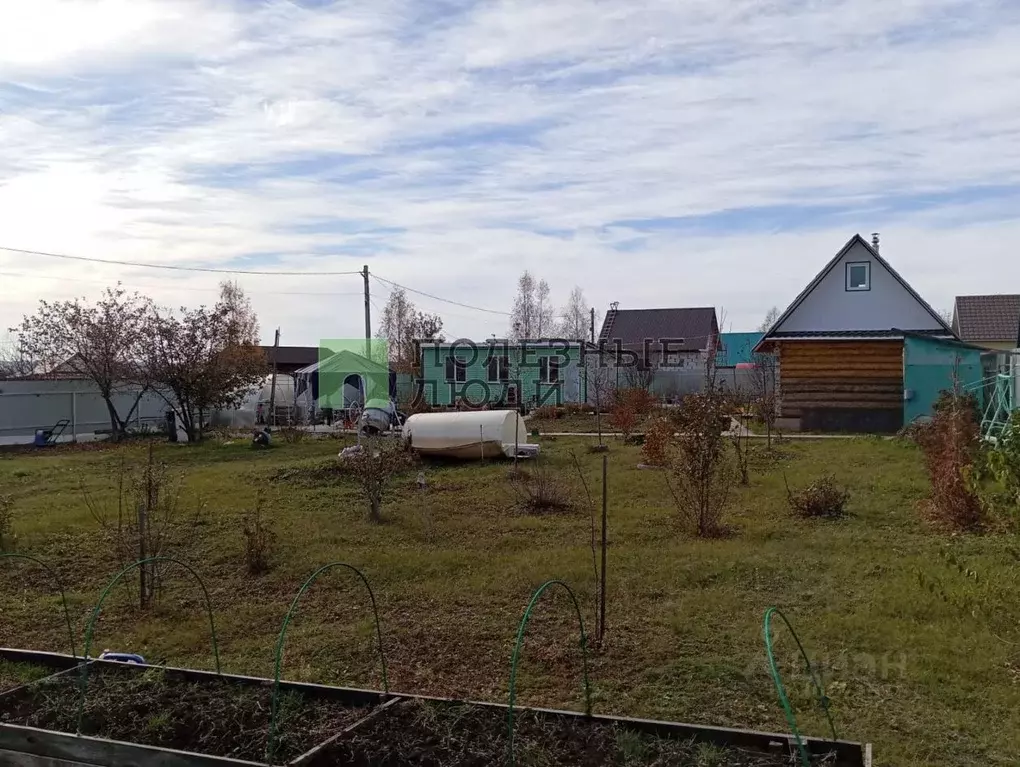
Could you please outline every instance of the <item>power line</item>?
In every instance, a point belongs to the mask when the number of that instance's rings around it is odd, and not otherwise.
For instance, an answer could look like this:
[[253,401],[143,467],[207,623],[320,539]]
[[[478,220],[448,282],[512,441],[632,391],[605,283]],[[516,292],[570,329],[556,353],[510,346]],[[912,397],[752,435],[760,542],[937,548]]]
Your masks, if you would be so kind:
[[505,316],[510,316],[510,313],[502,311],[483,308],[455,301],[402,285],[393,281],[371,274],[374,279],[417,294],[436,300],[476,311]]
[[164,264],[156,264],[70,255],[0,246],[0,250],[16,253],[69,260],[112,265],[180,271],[203,272],[208,273],[282,276],[336,276],[361,274],[361,271],[284,271],[225,269]]
[[[347,296],[363,296],[363,291],[335,292],[271,291],[245,287],[245,292],[257,295],[312,296],[330,297]],[[220,288],[196,287],[183,285],[175,286],[173,284],[155,285],[136,283],[117,282],[127,288],[147,290],[170,290],[176,287],[189,291],[198,291],[220,293]],[[68,282],[67,277],[51,275],[28,274],[16,272],[0,271],[0,275],[16,277],[27,279],[47,279]],[[110,281],[91,280],[75,277],[73,283],[85,283],[103,286],[110,286]]]

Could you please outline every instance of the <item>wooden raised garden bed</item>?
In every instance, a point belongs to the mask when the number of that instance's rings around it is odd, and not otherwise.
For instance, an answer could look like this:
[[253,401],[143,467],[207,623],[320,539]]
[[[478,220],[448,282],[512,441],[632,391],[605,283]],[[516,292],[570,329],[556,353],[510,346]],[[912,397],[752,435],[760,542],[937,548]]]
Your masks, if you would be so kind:
[[[266,763],[272,680],[182,669],[92,661],[81,723],[81,734],[77,734],[80,670],[71,656],[0,649],[0,732],[0,763],[39,767],[155,765],[159,767],[204,767]],[[507,706],[316,685],[281,682],[273,764],[318,767],[484,767],[508,764],[509,738]],[[516,764],[585,767],[717,765],[721,767],[785,767],[799,764],[789,736],[732,729],[598,716],[530,708],[516,708],[513,739]],[[815,764],[833,767],[870,767],[870,750],[858,743],[804,740]]]

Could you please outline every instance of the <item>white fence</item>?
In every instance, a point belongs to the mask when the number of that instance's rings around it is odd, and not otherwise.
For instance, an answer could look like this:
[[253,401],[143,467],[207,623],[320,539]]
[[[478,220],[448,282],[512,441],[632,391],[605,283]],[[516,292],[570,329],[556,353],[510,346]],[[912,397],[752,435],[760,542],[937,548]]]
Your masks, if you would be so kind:
[[[39,429],[49,430],[62,420],[69,422],[59,441],[93,440],[97,432],[109,431],[111,424],[108,409],[96,386],[88,380],[0,380],[0,444],[30,444]],[[141,399],[130,421],[130,427],[161,429],[165,423],[166,402],[157,394],[148,391]],[[137,389],[118,392],[113,399],[120,417],[125,417],[135,402]]]

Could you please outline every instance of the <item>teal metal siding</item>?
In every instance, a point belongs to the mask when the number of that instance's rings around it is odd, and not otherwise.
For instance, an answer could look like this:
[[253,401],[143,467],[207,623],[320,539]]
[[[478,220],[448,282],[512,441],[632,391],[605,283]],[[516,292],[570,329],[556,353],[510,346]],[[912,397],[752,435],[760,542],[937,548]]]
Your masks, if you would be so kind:
[[[519,345],[494,345],[491,353],[498,357],[507,356],[510,362],[507,381],[489,381],[488,361],[491,347],[484,343],[473,344],[465,343],[454,348],[449,345],[423,348],[421,363],[424,400],[435,406],[451,406],[460,398],[474,405],[505,401],[508,385],[518,385],[518,402],[551,405],[586,401],[586,377],[581,362],[581,345],[550,347],[529,346],[525,354]],[[559,358],[559,384],[549,384],[539,380],[544,358]],[[446,358],[451,355],[464,363],[464,381],[447,381]]]
[[740,332],[738,333],[721,333],[720,340],[723,348],[719,355],[719,365],[726,366],[734,366],[739,363],[751,362],[752,351],[764,334],[760,332]]
[[904,340],[904,423],[908,424],[920,417],[932,416],[934,404],[941,392],[954,390],[954,383],[961,390],[974,391],[980,404],[983,408],[983,391],[979,384],[983,377],[982,350],[953,341],[907,336]]

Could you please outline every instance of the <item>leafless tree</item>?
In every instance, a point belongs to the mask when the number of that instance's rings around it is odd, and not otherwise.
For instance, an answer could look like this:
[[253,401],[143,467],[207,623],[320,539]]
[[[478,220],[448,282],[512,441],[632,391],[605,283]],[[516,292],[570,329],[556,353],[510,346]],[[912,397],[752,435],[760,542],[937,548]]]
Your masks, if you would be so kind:
[[554,307],[550,297],[550,286],[544,279],[538,282],[535,295],[535,332],[537,338],[544,338],[552,335],[555,330]]
[[226,326],[225,331],[227,343],[238,345],[248,342],[257,344],[259,340],[259,325],[257,316],[247,295],[236,281],[222,281],[220,285],[220,303],[223,308]]
[[537,281],[529,271],[525,270],[518,279],[518,288],[511,313],[510,337],[514,340],[535,339],[550,335],[554,330],[554,311],[550,296],[549,284],[544,280]]
[[754,352],[750,358],[753,366],[750,370],[751,376],[750,387],[751,403],[754,414],[762,423],[766,430],[767,449],[771,450],[773,433],[778,415],[778,361],[775,353],[765,352]]
[[[136,385],[141,378],[138,368],[141,349],[147,344],[146,329],[151,303],[137,294],[128,294],[119,286],[107,289],[96,304],[89,304],[83,299],[50,302],[41,300],[36,314],[25,317],[18,329],[22,355],[37,361],[48,369],[63,365],[76,375],[89,380],[96,386],[108,409],[113,440],[124,433],[145,389]],[[129,413],[122,417],[114,401],[115,394],[134,388],[136,397]]]
[[383,310],[378,331],[380,336],[387,339],[389,359],[395,371],[413,373],[418,368],[418,342],[424,341],[439,342],[444,340],[442,334],[443,322],[440,316],[419,311],[403,289],[395,288],[391,293]]
[[21,378],[33,374],[37,367],[36,363],[26,352],[23,345],[19,340],[12,336],[9,340],[0,341],[0,380]]
[[561,309],[558,334],[568,340],[587,340],[590,334],[591,309],[586,299],[583,291],[578,285],[572,289],[566,305]]
[[777,306],[772,306],[766,313],[761,324],[759,325],[758,330],[763,333],[768,332],[780,317],[781,313]]
[[611,375],[611,369],[606,363],[603,355],[591,353],[586,360],[587,374],[587,398],[594,406],[599,449],[603,449],[602,416],[603,412],[607,411],[612,401],[615,388]]

